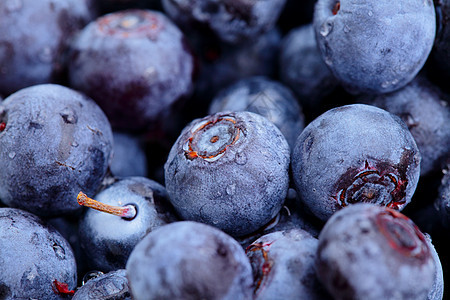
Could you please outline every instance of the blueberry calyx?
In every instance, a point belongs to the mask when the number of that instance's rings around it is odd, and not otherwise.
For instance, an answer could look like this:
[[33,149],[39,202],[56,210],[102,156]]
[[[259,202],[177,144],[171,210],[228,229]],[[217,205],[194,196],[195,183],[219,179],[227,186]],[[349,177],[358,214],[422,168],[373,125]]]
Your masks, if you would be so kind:
[[385,209],[387,210],[379,213],[375,217],[375,224],[379,227],[380,231],[387,239],[392,248],[404,256],[414,258],[424,262],[430,255],[430,250],[427,245],[426,238],[416,225],[406,216],[392,209]]
[[237,124],[236,119],[230,116],[225,115],[213,120],[205,120],[193,128],[191,137],[187,141],[183,147],[186,159],[192,160],[199,157],[207,161],[212,162],[217,160],[224,155],[228,147],[236,143],[240,138],[241,128]]
[[63,282],[59,282],[56,278],[52,283],[52,288],[55,294],[60,295],[72,295],[76,292],[74,290],[70,290],[68,284]]
[[339,13],[340,7],[340,1],[337,1],[332,9],[332,13],[333,15],[337,15],[338,11]]
[[124,38],[131,37],[136,37],[147,36],[152,39],[155,39],[157,35],[162,28],[156,16],[146,11],[136,10],[130,10],[103,16],[98,22],[98,27],[100,32],[106,35],[115,36]]
[[272,268],[274,262],[268,255],[270,247],[274,241],[268,243],[264,243],[260,242],[249,245],[246,249],[246,253],[251,252],[255,252],[260,251],[262,256],[263,261],[261,265],[261,269],[255,270],[254,275],[254,294],[256,295],[259,289],[266,284],[268,280],[268,276]]
[[406,204],[406,188],[408,181],[406,176],[402,176],[397,168],[390,166],[390,164],[381,162],[370,162],[365,159],[364,166],[358,169],[351,169],[344,174],[339,182],[338,192],[334,197],[341,208],[352,204],[360,202],[380,204],[389,208],[399,209]]

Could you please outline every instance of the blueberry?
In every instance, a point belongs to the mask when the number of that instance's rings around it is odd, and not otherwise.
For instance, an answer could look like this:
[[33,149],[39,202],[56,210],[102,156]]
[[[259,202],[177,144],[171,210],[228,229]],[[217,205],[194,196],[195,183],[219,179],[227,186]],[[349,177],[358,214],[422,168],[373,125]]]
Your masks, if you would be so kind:
[[336,211],[343,207],[360,202],[369,202],[401,210],[410,202],[417,185],[420,173],[420,153],[414,140],[405,123],[398,117],[377,107],[363,104],[354,104],[334,108],[324,113],[309,124],[299,136],[292,154],[292,170],[294,184],[302,201],[316,216],[325,221]]
[[367,1],[363,2],[346,0],[319,0],[316,5],[314,15],[314,25],[318,44],[325,62],[342,85],[351,93],[382,93],[394,91],[408,84],[422,68],[430,53],[434,42],[436,26],[434,3],[430,0],[374,1]]
[[[79,224],[79,237],[81,246],[89,260],[91,268],[103,271],[110,271],[125,267],[128,257],[135,246],[147,233],[163,225],[178,220],[168,200],[165,188],[153,180],[143,177],[134,176],[122,178],[109,186],[95,196],[96,200],[78,196],[79,203],[86,206],[99,209],[95,210],[91,209],[85,213]],[[132,215],[126,215],[130,206],[132,210]]]
[[319,243],[316,258],[316,266],[318,277],[336,299],[426,299],[433,286],[436,268],[431,250],[426,238],[414,223],[404,215],[394,210],[376,205],[364,203],[352,205],[337,212],[328,220],[319,237]]
[[127,274],[132,293],[133,299],[234,299],[251,299],[252,269],[244,251],[235,240],[220,230],[208,225],[190,221],[181,221],[162,226],[148,234],[135,248],[131,254],[126,266]]
[[0,192],[0,198],[6,205],[25,209],[41,216],[55,216],[79,210],[79,205],[73,200],[81,189],[90,195],[97,191],[107,171],[112,155],[113,138],[110,124],[105,115],[95,102],[75,90],[55,84],[42,84],[23,89],[11,95],[0,104],[0,122],[5,124],[4,130],[0,132]]
[[292,89],[302,104],[310,110],[317,110],[322,103],[324,97],[330,94],[338,84],[337,81],[323,60],[320,52],[317,46],[313,25],[310,23],[291,30],[284,36],[280,47],[279,62],[279,72],[280,80]]
[[163,9],[174,21],[184,28],[206,27],[222,40],[228,43],[236,44],[256,38],[274,27],[283,8],[286,0],[249,1],[245,0],[202,0],[198,1],[190,0],[162,0]]
[[171,116],[174,105],[190,95],[193,88],[193,79],[194,61],[189,47],[180,29],[173,24],[171,20],[161,13],[156,11],[135,9],[116,12],[102,16],[87,25],[74,40],[71,45],[71,58],[69,64],[69,76],[70,86],[84,92],[98,103],[106,113],[113,127],[117,129],[141,131],[150,130],[157,130],[160,122]]
[[43,0],[39,1],[31,0],[5,0],[0,2],[0,59],[1,70],[0,75],[0,93],[6,96],[18,90],[32,85],[53,82],[58,82],[61,78],[66,65],[65,54],[68,48],[68,42],[74,34],[95,17],[95,12],[92,6],[92,0]]
[[254,299],[331,299],[325,289],[319,281],[316,275],[314,264],[318,242],[318,239],[313,237],[307,232],[300,229],[293,229],[286,231],[278,231],[267,234],[254,241],[251,245],[247,247],[246,252],[253,269],[254,279]]
[[98,277],[91,279],[79,288],[77,290],[73,296],[71,300],[95,300],[99,299],[110,300],[131,300],[131,294],[125,269],[120,269],[118,270],[109,272],[109,273],[99,275]]
[[165,183],[170,200],[182,218],[205,223],[215,226],[234,236],[246,235],[268,223],[281,209],[288,189],[289,179],[288,173],[290,152],[288,143],[277,127],[266,118],[251,112],[242,111],[240,112],[222,112],[192,121],[184,129],[170,151],[165,167]]
[[256,240],[262,236],[278,231],[288,231],[292,229],[297,229],[305,231],[316,238],[319,236],[320,231],[323,226],[323,222],[318,219],[306,210],[298,199],[298,196],[296,192],[293,188],[289,188],[283,207],[277,216],[264,226],[256,231],[244,236],[236,237],[235,238],[241,245],[245,249]]
[[435,269],[433,285],[427,297],[427,300],[439,300],[443,299],[444,287],[444,278],[442,264],[439,255],[436,250],[432,242],[431,238],[428,234],[424,234],[429,247],[435,265]]
[[221,90],[212,101],[209,110],[209,115],[221,111],[248,111],[260,114],[276,125],[284,135],[290,145],[293,146],[299,134],[304,129],[304,117],[301,108],[291,90],[279,82],[260,76],[256,76],[240,80],[225,89]]
[[139,136],[124,132],[113,131],[114,147],[114,155],[111,162],[110,169],[112,174],[117,177],[138,176],[147,176],[148,174],[147,166],[148,164],[143,141]]
[[208,112],[205,109],[204,114],[200,114],[199,109],[204,106],[208,107],[212,98],[216,95],[218,91],[227,87],[239,80],[254,76],[263,76],[274,78],[277,73],[277,63],[281,38],[282,40],[281,32],[275,28],[262,35],[253,41],[237,45],[229,45],[222,43],[213,44],[210,39],[203,36],[197,37],[193,43],[194,47],[200,58],[200,65],[198,78],[195,85],[194,98],[190,99],[190,103],[200,102],[200,104],[195,106],[193,114],[197,117],[202,116]]
[[0,298],[5,300],[14,299],[63,299],[55,285],[62,286],[67,285],[69,289],[74,289],[77,283],[76,262],[70,245],[55,229],[33,214],[19,209],[11,208],[0,208]]
[[450,74],[450,65],[449,61],[450,57],[450,44],[449,40],[450,36],[450,28],[449,24],[448,19],[450,12],[450,1],[446,0],[436,0],[435,3],[436,9],[437,27],[437,31],[432,54],[432,57],[438,68],[440,74],[445,74],[446,80]]
[[372,97],[366,97],[363,101],[386,110],[400,117],[407,125],[416,142],[422,156],[421,167],[421,176],[440,171],[443,164],[446,158],[450,157],[450,108],[448,104],[444,99],[450,98],[445,94],[436,86],[420,75],[414,79],[410,84],[399,90],[391,93],[379,95]]

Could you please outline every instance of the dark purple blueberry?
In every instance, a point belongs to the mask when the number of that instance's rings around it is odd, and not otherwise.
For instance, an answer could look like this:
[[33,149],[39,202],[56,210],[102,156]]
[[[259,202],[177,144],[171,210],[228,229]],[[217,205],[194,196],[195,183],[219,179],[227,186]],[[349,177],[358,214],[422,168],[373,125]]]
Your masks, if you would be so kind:
[[406,216],[394,210],[376,205],[366,203],[353,205],[336,212],[328,221],[320,234],[316,260],[316,266],[318,277],[335,299],[426,299],[433,287],[435,279],[436,265],[427,239],[413,222]]
[[400,117],[407,125],[416,142],[422,156],[421,167],[421,176],[426,175],[432,172],[440,171],[444,162],[450,155],[450,108],[448,103],[444,99],[449,97],[442,92],[430,82],[422,77],[417,77],[412,82],[403,88],[392,93],[363,98],[364,102],[384,109]]
[[[437,68],[439,74],[444,74],[444,78],[448,79],[450,75],[450,28],[449,24],[450,10],[450,1],[446,0],[435,0],[436,13],[437,23],[437,31],[432,54],[433,61],[434,61]],[[446,79],[444,84],[448,85]]]
[[[193,44],[200,58],[200,65],[198,79],[196,80],[194,96],[190,103],[201,102],[194,107],[195,111],[193,113],[197,118],[207,113],[207,109],[212,98],[221,90],[229,86],[239,80],[254,76],[265,76],[270,78],[274,78],[278,70],[277,63],[281,37],[280,31],[276,29],[272,29],[254,41],[244,43],[240,45],[229,45],[221,43],[212,43],[211,40],[201,36],[197,37]],[[200,114],[199,110],[205,106],[204,114]]]
[[228,43],[236,44],[255,39],[261,35],[274,27],[283,8],[286,0],[273,0],[259,1],[237,0],[162,0],[162,6],[167,15],[183,28],[190,30],[200,27],[204,27],[215,34],[221,40]]
[[236,241],[228,235],[216,228],[208,225],[190,221],[182,221],[163,226],[149,233],[135,248],[131,254],[126,266],[127,274],[132,293],[133,299],[137,300],[144,299],[181,299],[185,300],[194,299],[225,299],[234,300],[251,298],[252,290],[252,270],[248,259],[244,251]]
[[92,0],[2,0],[0,5],[0,94],[6,96],[20,89],[33,85],[59,81],[66,65],[65,56],[68,47],[68,43],[73,35],[96,16],[92,6]]
[[322,103],[323,98],[331,93],[338,84],[337,81],[323,60],[318,48],[312,24],[308,24],[292,29],[283,39],[280,47],[279,64],[279,72],[280,80],[293,90],[301,103],[310,110],[318,110]]
[[111,162],[110,169],[112,174],[117,177],[138,176],[146,177],[148,173],[147,168],[148,164],[145,150],[143,140],[138,136],[123,132],[113,131],[114,145],[114,155]]
[[257,230],[276,216],[282,207],[288,189],[289,179],[288,173],[290,152],[288,143],[277,127],[266,118],[251,112],[242,111],[240,112],[222,112],[192,121],[184,129],[170,151],[165,167],[165,183],[170,200],[181,217],[185,219],[206,223],[217,227],[234,236],[242,236]]
[[209,108],[209,114],[216,113],[222,111],[248,111],[260,114],[276,125],[283,134],[290,145],[293,146],[298,136],[304,128],[304,116],[301,108],[291,90],[281,83],[262,76],[256,76],[240,80],[228,87],[220,91],[213,100]]
[[101,274],[98,276],[89,280],[84,284],[76,290],[75,294],[73,295],[72,300],[96,300],[100,299],[105,300],[131,300],[131,294],[128,282],[127,274],[125,269],[120,269],[105,274]]
[[361,202],[368,202],[401,210],[410,202],[417,185],[420,173],[420,153],[414,140],[405,123],[398,117],[377,107],[363,104],[354,104],[334,108],[324,113],[309,124],[299,136],[292,154],[292,169],[294,184],[302,201],[316,216],[325,221],[336,211],[346,206]]
[[79,210],[79,206],[74,200],[80,189],[91,195],[96,192],[105,176],[112,157],[113,138],[110,124],[105,115],[95,102],[77,91],[55,84],[42,84],[23,89],[11,95],[0,104],[0,123],[5,123],[5,128],[0,133],[0,199],[8,206],[21,208],[42,216],[57,216]]
[[189,96],[193,88],[192,80],[194,65],[193,58],[182,33],[165,15],[156,11],[135,9],[111,13],[100,17],[86,26],[71,44],[71,57],[69,65],[69,77],[71,86],[84,92],[95,100],[105,112],[114,128],[118,129],[143,131],[148,129],[156,130],[158,124],[170,116],[175,104]]
[[284,6],[280,16],[278,19],[277,26],[281,29],[283,33],[287,33],[294,28],[306,24],[311,23],[313,19],[313,15],[314,7],[316,0],[305,0],[301,1],[295,0],[287,0]]
[[65,299],[63,292],[57,288],[67,286],[69,291],[74,289],[77,284],[77,270],[75,258],[69,243],[53,228],[31,213],[16,208],[0,208],[0,296],[2,300],[25,299]]
[[[119,180],[109,186],[95,196],[96,200],[78,197],[79,204],[94,208],[100,206],[99,210],[89,209],[80,221],[79,228],[79,237],[81,246],[89,260],[91,268],[106,272],[125,267],[128,257],[135,246],[146,234],[163,225],[177,220],[175,213],[168,200],[165,188],[153,180],[143,177],[127,177]],[[129,215],[125,215],[130,207],[133,212]]]
[[246,252],[252,266],[254,278],[254,295],[253,299],[261,300],[266,299],[270,300],[275,299],[331,299],[322,285],[319,281],[316,275],[314,264],[318,242],[318,240],[305,231],[298,229],[293,229],[286,231],[278,231],[267,234],[254,241],[251,245],[247,247]]
[[314,12],[314,25],[317,40],[323,59],[333,73],[343,86],[351,93],[384,93],[396,90],[404,86],[411,81],[422,68],[430,53],[434,42],[436,26],[435,11],[432,0],[371,1],[364,2],[348,0],[318,0]]

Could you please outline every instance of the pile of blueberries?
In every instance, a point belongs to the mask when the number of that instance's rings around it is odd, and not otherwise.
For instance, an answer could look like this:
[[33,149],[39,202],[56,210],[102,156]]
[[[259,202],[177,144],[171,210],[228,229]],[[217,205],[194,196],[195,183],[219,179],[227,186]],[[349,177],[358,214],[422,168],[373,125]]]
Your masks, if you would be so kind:
[[450,35],[450,0],[351,1],[339,0],[1,0],[0,5],[0,299],[444,299],[448,289],[450,266],[448,239],[450,232]]

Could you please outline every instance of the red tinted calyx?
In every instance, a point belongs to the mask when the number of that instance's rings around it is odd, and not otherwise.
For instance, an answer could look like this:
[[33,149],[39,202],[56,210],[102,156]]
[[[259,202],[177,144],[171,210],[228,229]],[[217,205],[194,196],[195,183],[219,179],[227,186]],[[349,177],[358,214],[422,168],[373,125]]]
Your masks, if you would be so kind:
[[332,10],[332,14],[335,15],[337,15],[338,11],[339,13],[340,7],[340,2],[337,2],[334,6]]
[[254,273],[254,279],[255,284],[254,293],[256,294],[263,285],[267,280],[269,274],[273,266],[273,260],[269,258],[268,252],[270,247],[274,241],[266,243],[261,242],[249,245],[246,249],[246,253],[252,252],[256,252],[260,251],[263,261],[261,265],[261,269]]
[[392,209],[386,208],[386,211],[380,213],[375,216],[375,220],[376,224],[388,242],[391,248],[405,257],[414,258],[424,262],[430,255],[430,251],[425,237],[415,224],[407,217],[398,211]]
[[207,120],[200,123],[192,130],[192,135],[188,139],[183,147],[186,159],[192,160],[196,158],[200,158],[211,162],[216,160],[223,156],[228,148],[230,146],[236,143],[240,137],[240,129],[236,124],[236,120],[230,116],[224,116],[211,120]]
[[106,15],[100,18],[97,22],[98,28],[103,34],[125,38],[130,37],[148,37],[152,39],[155,39],[162,28],[159,20],[156,15],[148,11],[132,10],[127,10],[129,11],[118,12]]
[[408,182],[406,179],[402,179],[397,170],[385,163],[371,163],[366,160],[363,166],[358,169],[350,169],[342,176],[339,182],[340,189],[334,197],[337,201],[339,206],[343,207],[360,202],[373,203],[395,209],[399,209],[406,203],[405,192]]
[[70,290],[67,283],[61,282],[55,279],[52,283],[52,288],[55,294],[60,295],[74,295],[75,291],[74,290]]

